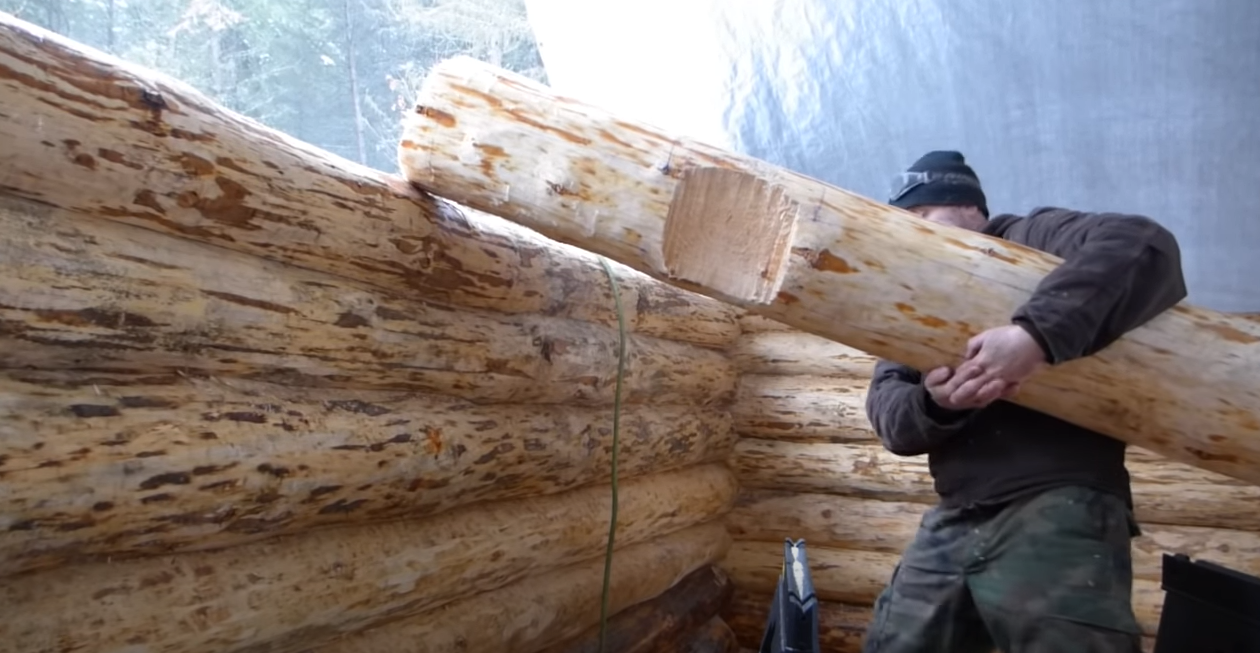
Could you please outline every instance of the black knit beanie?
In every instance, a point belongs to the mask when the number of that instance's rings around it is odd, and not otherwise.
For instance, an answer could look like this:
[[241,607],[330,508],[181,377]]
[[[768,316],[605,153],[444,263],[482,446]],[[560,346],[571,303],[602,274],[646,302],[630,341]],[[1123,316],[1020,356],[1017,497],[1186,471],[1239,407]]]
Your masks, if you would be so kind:
[[977,175],[967,164],[962,154],[955,151],[932,151],[919,158],[907,171],[896,176],[888,204],[906,209],[923,205],[974,205],[988,218],[989,214],[986,198]]

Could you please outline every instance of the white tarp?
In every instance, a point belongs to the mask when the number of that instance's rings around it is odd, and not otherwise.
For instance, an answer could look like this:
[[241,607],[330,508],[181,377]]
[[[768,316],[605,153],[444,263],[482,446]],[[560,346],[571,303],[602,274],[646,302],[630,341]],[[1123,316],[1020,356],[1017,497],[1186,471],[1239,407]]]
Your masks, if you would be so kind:
[[1228,311],[1260,311],[1260,2],[1237,0],[1063,1],[939,0],[525,0],[551,82],[558,91],[689,136],[761,158],[883,201],[891,176],[930,149],[960,149],[982,178],[992,211],[1021,213],[1040,205],[1146,214],[1162,222],[1180,238],[1193,304]]

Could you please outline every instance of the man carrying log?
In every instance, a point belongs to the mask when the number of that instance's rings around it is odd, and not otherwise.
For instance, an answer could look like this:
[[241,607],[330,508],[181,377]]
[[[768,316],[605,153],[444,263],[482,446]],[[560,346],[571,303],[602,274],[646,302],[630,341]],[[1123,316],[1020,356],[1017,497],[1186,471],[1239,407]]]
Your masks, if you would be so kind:
[[1036,248],[1064,259],[1013,314],[1009,324],[995,326],[970,339],[958,365],[921,372],[886,360],[877,363],[867,396],[867,415],[884,446],[895,455],[927,455],[940,502],[925,513],[916,535],[876,603],[863,653],[986,653],[996,648],[1006,653],[1138,653],[1142,634],[1132,608],[1131,538],[1137,535],[1123,442],[1007,401],[1038,370],[1094,354],[1186,297],[1178,243],[1167,230],[1146,217],[1045,208],[1026,216],[1000,215],[990,218],[980,181],[959,152],[928,152],[899,177],[890,203],[936,223],[964,228]]

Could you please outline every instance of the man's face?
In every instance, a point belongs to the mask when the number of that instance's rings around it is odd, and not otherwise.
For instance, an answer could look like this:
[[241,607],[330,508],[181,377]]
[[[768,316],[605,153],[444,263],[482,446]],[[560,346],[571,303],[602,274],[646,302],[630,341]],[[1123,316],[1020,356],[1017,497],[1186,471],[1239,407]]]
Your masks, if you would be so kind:
[[914,207],[909,210],[930,222],[957,227],[974,231],[979,231],[983,228],[986,221],[984,215],[974,206],[924,205]]

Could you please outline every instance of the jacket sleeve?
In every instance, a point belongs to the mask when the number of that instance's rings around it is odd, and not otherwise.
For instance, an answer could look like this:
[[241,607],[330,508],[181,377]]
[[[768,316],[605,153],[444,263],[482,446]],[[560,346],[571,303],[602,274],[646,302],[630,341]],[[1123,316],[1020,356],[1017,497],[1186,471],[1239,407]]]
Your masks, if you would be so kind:
[[942,408],[933,401],[922,382],[922,375],[912,368],[881,359],[876,365],[866,398],[866,408],[868,419],[885,448],[896,455],[913,456],[928,453],[962,429],[974,411],[953,411]]
[[1028,330],[1047,353],[1048,363],[1057,364],[1097,353],[1131,330],[1171,308],[1187,296],[1178,243],[1169,231],[1147,217],[1109,213],[1086,213],[1056,209],[1041,209],[1010,227],[1008,238],[1060,257],[1065,260],[1040,282],[1031,298],[1013,314],[1012,321]]

